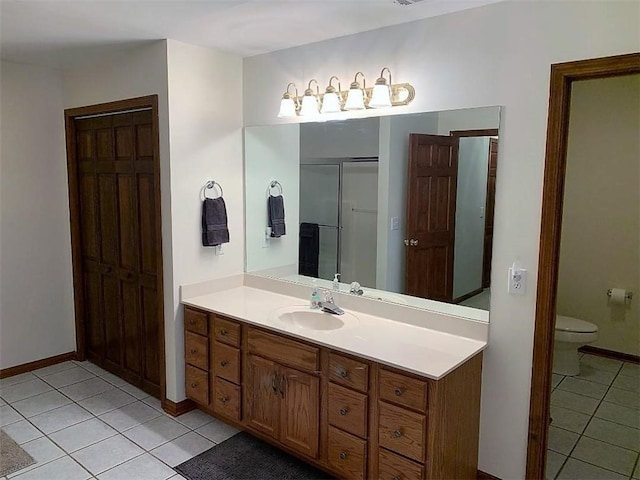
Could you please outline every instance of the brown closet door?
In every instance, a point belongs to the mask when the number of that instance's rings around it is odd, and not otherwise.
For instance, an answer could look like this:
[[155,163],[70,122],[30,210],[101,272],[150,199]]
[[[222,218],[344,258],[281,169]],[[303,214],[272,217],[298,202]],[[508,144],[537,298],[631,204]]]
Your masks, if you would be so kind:
[[158,304],[161,300],[158,295],[157,259],[159,255],[156,234],[156,205],[158,188],[155,184],[157,166],[153,156],[152,113],[148,110],[75,120],[83,278],[84,314],[87,358],[153,395],[160,396],[160,368]]

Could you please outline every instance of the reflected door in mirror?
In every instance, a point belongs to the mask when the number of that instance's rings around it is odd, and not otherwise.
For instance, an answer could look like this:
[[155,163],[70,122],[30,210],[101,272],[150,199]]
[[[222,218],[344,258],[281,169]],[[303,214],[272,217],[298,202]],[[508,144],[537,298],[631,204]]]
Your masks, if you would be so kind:
[[444,301],[452,301],[453,289],[453,264],[454,256],[458,137],[420,134],[410,134],[408,194],[407,199],[407,225],[405,294]]

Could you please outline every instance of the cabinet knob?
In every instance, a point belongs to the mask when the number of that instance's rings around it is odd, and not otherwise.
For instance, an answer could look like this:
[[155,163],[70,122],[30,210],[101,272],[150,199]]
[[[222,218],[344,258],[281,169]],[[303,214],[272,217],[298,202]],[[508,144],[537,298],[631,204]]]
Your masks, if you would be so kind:
[[397,396],[401,396],[403,392],[404,391],[400,388],[396,388],[394,391],[395,395]]
[[222,404],[226,404],[228,401],[229,400],[228,397],[220,397],[219,399]]
[[347,453],[343,451],[341,453],[340,451],[339,458],[343,460],[347,458]]
[[228,332],[227,331],[226,329],[221,329],[220,331],[220,335],[222,336],[226,336]]
[[103,272],[105,274],[107,274],[111,273],[112,269],[111,267],[106,267]]
[[392,480],[401,480],[401,477],[396,475],[396,476],[393,477]]
[[342,407],[344,408],[341,408],[339,414],[340,412],[340,415],[344,416],[348,413],[348,409],[346,407]]
[[220,363],[221,366],[224,367],[229,363],[225,360],[222,360]]
[[398,429],[393,432],[393,437],[398,438],[400,438],[402,435],[402,431]]
[[191,388],[196,388],[198,385],[198,383],[191,383]]
[[191,354],[193,354],[197,353],[197,350],[192,348],[190,351]]
[[340,377],[345,378],[348,376],[348,372],[344,369],[340,369],[338,373]]
[[190,319],[189,322],[190,325],[194,325],[195,324],[195,320],[194,319]]
[[127,272],[125,276],[127,279],[131,279],[133,276],[134,275],[130,272]]

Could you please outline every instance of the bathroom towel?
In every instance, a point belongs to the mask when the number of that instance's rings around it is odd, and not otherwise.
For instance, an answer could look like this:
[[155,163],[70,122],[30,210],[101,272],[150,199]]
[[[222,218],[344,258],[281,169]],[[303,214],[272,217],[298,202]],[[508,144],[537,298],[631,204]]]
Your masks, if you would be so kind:
[[223,243],[229,243],[229,232],[227,222],[227,214],[226,207],[223,197],[213,198],[206,198],[203,203],[202,214],[202,246],[217,246]]
[[271,237],[278,238],[286,234],[285,216],[284,207],[284,200],[282,195],[275,196],[269,195],[268,200],[268,205],[269,227],[271,227]]
[[311,223],[301,223],[300,227],[299,242],[299,274],[308,276],[318,278],[319,260],[319,225]]

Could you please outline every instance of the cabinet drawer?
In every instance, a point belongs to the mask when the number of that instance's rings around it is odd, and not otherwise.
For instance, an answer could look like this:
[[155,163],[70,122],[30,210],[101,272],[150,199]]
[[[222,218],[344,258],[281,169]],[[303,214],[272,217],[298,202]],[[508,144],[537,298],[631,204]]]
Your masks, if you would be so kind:
[[422,480],[424,473],[424,467],[405,458],[380,448],[378,459],[378,476],[380,480]]
[[241,369],[240,350],[236,348],[217,342],[215,342],[213,348],[213,368],[215,376],[223,378],[233,383],[240,384],[240,373]]
[[241,402],[240,387],[220,378],[216,377],[214,380],[213,407],[214,412],[239,422],[241,420],[240,409]]
[[378,439],[380,445],[402,455],[409,457],[420,462],[424,462],[425,458],[424,447],[425,443],[426,417],[399,407],[381,402],[379,402],[379,434]]
[[358,436],[363,437],[367,437],[367,422],[368,418],[367,413],[367,396],[329,382],[328,409],[328,413],[329,423],[341,429]]
[[192,308],[185,307],[184,312],[184,321],[185,329],[192,332],[197,333],[204,336],[208,335],[208,314],[203,312],[191,309]]
[[335,382],[366,393],[368,388],[368,365],[364,363],[333,353],[329,354],[329,377],[331,381]]
[[208,370],[209,366],[208,360],[209,356],[208,347],[208,338],[188,331],[185,334],[185,357],[186,363],[197,367],[203,370]]
[[190,365],[186,365],[186,369],[185,373],[186,379],[186,396],[199,404],[206,406],[209,402],[209,390],[208,373]]
[[256,329],[250,328],[248,331],[248,344],[249,352],[262,356],[286,365],[298,368],[315,373],[319,371],[319,349],[280,336],[267,333]]
[[328,438],[328,459],[330,467],[337,472],[338,472],[341,478],[349,479],[359,479],[361,480],[365,478],[366,455],[367,442],[363,440],[343,432],[333,427],[329,427]]
[[425,413],[427,407],[427,381],[417,379],[383,369],[380,369],[379,375],[380,385],[380,398],[387,401],[412,408]]
[[224,343],[237,347],[240,347],[241,333],[241,325],[237,322],[220,317],[216,315],[214,321],[214,334],[215,340]]

